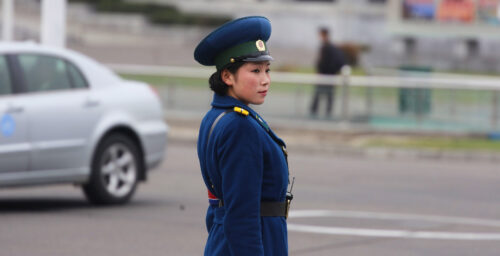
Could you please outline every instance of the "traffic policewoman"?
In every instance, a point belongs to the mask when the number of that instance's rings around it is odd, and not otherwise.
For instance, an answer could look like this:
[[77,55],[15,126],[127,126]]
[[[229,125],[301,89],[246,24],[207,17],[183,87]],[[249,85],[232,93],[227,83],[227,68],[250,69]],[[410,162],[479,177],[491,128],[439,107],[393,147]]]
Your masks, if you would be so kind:
[[194,59],[203,65],[216,67],[216,71],[209,79],[210,88],[214,91],[212,107],[202,120],[197,145],[202,175],[208,190],[209,202],[206,218],[206,225],[209,233],[204,254],[208,256],[277,256],[288,255],[288,248],[286,218],[292,193],[287,193],[289,178],[286,148],[284,142],[271,130],[267,124],[250,106],[263,104],[270,87],[270,63],[272,59],[266,45],[271,33],[271,23],[266,17],[252,16],[234,20],[223,25],[204,38],[195,49]]

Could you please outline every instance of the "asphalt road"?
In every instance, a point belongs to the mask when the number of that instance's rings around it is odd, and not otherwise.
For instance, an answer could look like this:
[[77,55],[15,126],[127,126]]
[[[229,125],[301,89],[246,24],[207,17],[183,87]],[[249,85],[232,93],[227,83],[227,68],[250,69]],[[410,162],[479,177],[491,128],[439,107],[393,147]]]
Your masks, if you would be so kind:
[[[500,251],[500,168],[494,163],[429,161],[391,160],[337,156],[325,153],[311,153],[295,148],[290,148],[290,167],[295,178],[293,210],[289,223],[289,239],[290,255],[310,255],[314,256],[349,255],[498,255]],[[115,255],[202,255],[205,240],[204,217],[206,206],[206,192],[200,176],[194,143],[170,143],[166,161],[152,174],[148,182],[140,187],[132,204],[119,207],[94,207],[87,204],[78,188],[69,186],[58,186],[0,190],[0,256]]]

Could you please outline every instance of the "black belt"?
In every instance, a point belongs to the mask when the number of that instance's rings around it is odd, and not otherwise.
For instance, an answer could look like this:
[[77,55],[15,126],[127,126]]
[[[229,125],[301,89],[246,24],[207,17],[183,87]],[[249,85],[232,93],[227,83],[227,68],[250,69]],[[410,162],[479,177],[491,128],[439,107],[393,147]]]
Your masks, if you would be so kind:
[[266,217],[287,217],[288,213],[288,204],[285,200],[285,202],[261,202],[260,211],[261,216]]
[[[287,200],[284,202],[273,202],[265,201],[261,202],[260,209],[260,215],[263,217],[288,217],[288,213],[291,199],[289,201],[287,197]],[[223,205],[222,201],[218,201],[220,202],[216,204],[210,204],[219,207],[223,207]]]

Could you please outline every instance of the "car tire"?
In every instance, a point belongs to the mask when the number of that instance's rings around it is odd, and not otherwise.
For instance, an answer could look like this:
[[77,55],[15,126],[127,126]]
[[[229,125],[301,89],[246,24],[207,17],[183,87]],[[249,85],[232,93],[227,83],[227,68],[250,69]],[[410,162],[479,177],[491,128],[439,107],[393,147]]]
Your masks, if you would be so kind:
[[91,175],[88,183],[83,185],[83,190],[87,198],[91,203],[101,205],[123,204],[129,202],[136,189],[141,166],[139,150],[137,144],[126,136],[122,134],[111,134],[103,139],[96,150],[91,165]]

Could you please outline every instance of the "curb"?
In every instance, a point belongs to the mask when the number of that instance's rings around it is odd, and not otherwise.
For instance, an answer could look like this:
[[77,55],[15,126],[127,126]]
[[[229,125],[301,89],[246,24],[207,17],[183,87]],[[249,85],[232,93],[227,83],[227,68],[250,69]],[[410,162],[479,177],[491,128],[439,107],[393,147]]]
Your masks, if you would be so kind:
[[[304,127],[278,124],[273,126],[278,135],[285,141],[290,152],[299,151],[314,154],[330,154],[333,156],[341,156],[392,160],[397,159],[447,161],[482,162],[500,162],[500,153],[494,152],[448,150],[414,149],[407,149],[387,147],[367,147],[352,145],[354,143],[348,141],[354,137],[371,133],[349,130],[327,129],[323,126],[316,130],[313,126]],[[202,115],[195,115],[187,116],[169,116],[167,119],[170,129],[169,134],[169,140],[178,143],[188,143],[196,144],[199,126]],[[409,133],[405,136],[418,136],[418,134]],[[370,134],[377,134],[375,131]]]

